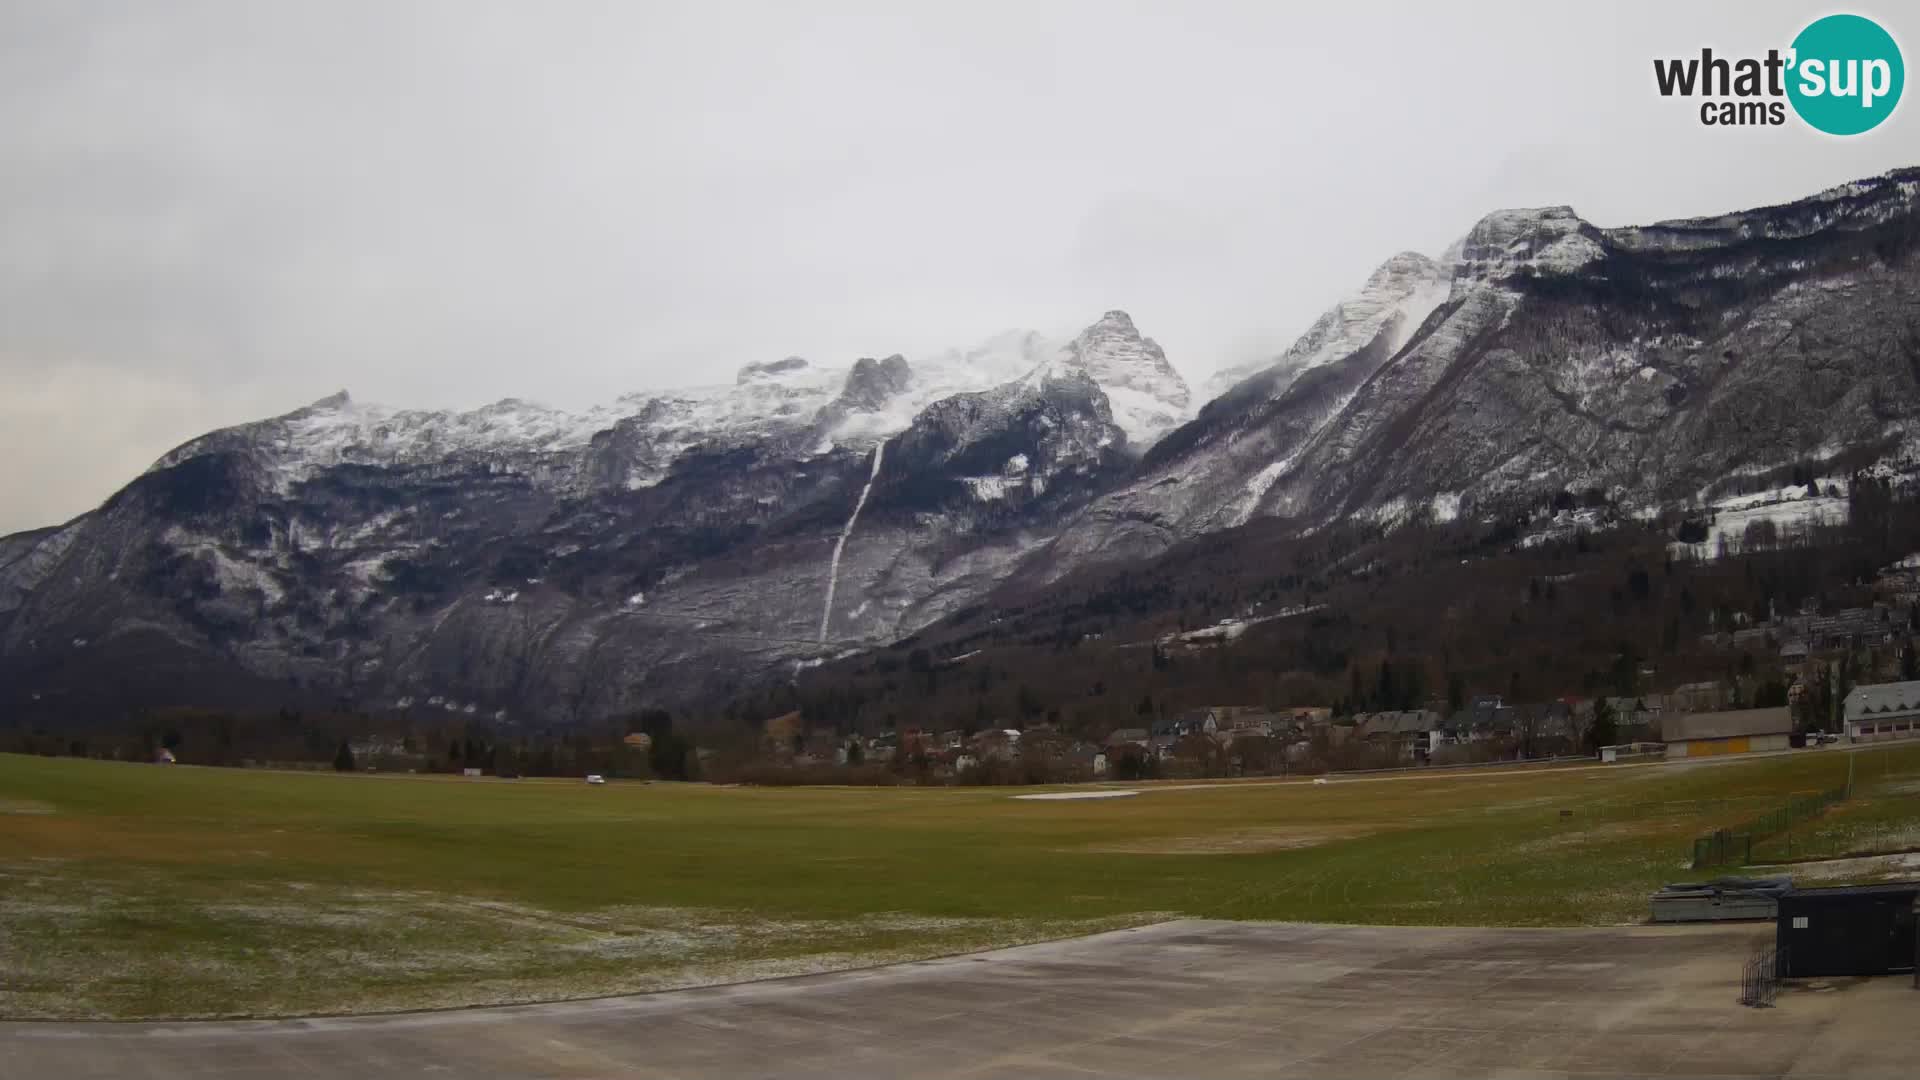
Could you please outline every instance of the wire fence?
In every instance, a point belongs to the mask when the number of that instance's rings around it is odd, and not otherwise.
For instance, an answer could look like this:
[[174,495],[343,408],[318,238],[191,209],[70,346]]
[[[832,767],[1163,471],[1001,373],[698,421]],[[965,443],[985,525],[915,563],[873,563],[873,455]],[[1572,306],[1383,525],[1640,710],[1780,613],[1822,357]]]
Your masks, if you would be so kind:
[[[1692,865],[1695,869],[1723,865],[1744,865],[1753,861],[1753,844],[1778,836],[1790,836],[1795,826],[1818,817],[1829,807],[1849,798],[1850,785],[1842,786],[1798,798],[1751,821],[1696,838],[1692,847]],[[1791,843],[1786,854],[1791,855]]]
[[1764,1008],[1773,1006],[1781,979],[1787,969],[1787,950],[1768,945],[1757,948],[1745,963],[1741,983],[1740,1004],[1750,1007]]
[[1752,861],[1752,836],[1746,833],[1736,833],[1724,829],[1693,840],[1692,868],[1697,869],[1727,865],[1746,865]]

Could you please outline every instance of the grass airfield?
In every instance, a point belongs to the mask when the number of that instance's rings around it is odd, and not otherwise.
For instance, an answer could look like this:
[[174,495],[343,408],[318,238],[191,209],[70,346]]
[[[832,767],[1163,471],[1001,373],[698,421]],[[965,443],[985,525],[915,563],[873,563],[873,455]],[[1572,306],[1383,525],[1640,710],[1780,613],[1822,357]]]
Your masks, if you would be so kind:
[[1699,765],[1507,769],[1303,783],[1144,784],[1132,798],[1028,802],[1010,788],[783,789],[249,771],[0,756],[0,1016],[11,1018],[217,1017],[344,1013],[560,999],[708,984],[916,959],[1181,917],[1468,926],[1607,925],[1645,920],[1647,893],[1665,881],[1704,876],[1686,868],[1690,838],[1841,782],[1855,757],[1857,797],[1806,828],[1803,852],[1920,844],[1920,745],[1849,753],[1826,750]]

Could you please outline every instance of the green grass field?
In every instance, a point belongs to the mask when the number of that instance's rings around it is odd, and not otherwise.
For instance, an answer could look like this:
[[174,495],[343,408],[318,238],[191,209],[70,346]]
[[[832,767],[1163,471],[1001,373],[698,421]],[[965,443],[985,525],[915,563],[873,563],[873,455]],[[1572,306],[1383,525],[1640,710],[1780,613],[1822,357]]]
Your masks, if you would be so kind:
[[[263,772],[0,756],[0,1015],[81,1017],[272,1015],[446,1006],[627,992],[930,956],[1181,916],[1378,923],[1546,925],[1642,921],[1650,889],[1684,878],[1690,838],[1844,779],[1847,754],[1820,750],[1738,763],[1457,773],[1329,784],[1146,786],[1138,797],[1080,802],[1016,802],[1008,789],[760,789]],[[1920,826],[1920,746],[1862,754],[1859,813],[1883,836]]]

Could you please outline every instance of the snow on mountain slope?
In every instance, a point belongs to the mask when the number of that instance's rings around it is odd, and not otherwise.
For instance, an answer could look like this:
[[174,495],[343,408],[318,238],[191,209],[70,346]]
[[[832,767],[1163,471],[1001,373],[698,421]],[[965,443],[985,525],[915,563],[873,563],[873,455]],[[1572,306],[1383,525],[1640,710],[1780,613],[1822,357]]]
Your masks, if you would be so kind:
[[[390,689],[394,699],[484,701],[489,708],[589,716],[637,693],[683,696],[826,649],[894,638],[977,598],[1130,464],[1127,433],[1115,424],[1106,379],[1146,440],[1186,408],[1185,387],[1124,315],[1110,315],[1067,346],[1026,331],[913,360],[897,355],[826,369],[796,357],[747,364],[726,384],[633,394],[579,413],[512,399],[468,411],[398,410],[334,395],[287,414],[210,433],[171,451],[100,507],[65,526],[0,542],[0,679],[51,641],[87,639],[93,652],[71,658],[79,687],[94,683],[83,669],[141,641],[159,641],[202,679]],[[611,671],[642,672],[645,687],[623,676],[610,688]]]
[[[861,449],[906,430],[920,412],[937,402],[958,394],[977,392],[1017,380],[1039,366],[1058,349],[1058,345],[1034,331],[1018,330],[1005,332],[967,350],[953,349],[906,363],[907,377],[891,385],[889,394],[871,394],[862,408],[821,416],[825,442]],[[850,382],[859,376],[860,361],[849,376]]]
[[1241,372],[1229,390],[1203,406],[1197,418],[1164,436],[1144,457],[1140,472],[1124,486],[1101,497],[1055,541],[1055,564],[1067,567],[1083,560],[1152,555],[1186,536],[1245,523],[1258,510],[1270,489],[1294,468],[1303,449],[1340,415],[1364,383],[1395,355],[1449,298],[1450,268],[1417,253],[1401,253],[1377,268],[1360,290],[1328,310],[1276,362]]
[[1598,230],[1578,217],[1569,206],[1500,210],[1484,216],[1467,235],[1450,247],[1442,261],[1451,263],[1456,276],[1491,282],[1524,273],[1570,274],[1605,256]]
[[1451,268],[1413,251],[1396,255],[1376,269],[1359,291],[1333,305],[1279,359],[1242,365],[1216,373],[1207,383],[1208,398],[1216,398],[1252,376],[1271,373],[1273,385],[1265,392],[1275,397],[1303,372],[1350,355],[1374,341],[1384,329],[1390,329],[1387,347],[1397,349],[1446,298],[1450,291]]
[[627,421],[645,427],[651,454],[633,470],[626,486],[634,489],[657,481],[678,454],[703,442],[737,443],[800,431],[843,389],[848,371],[819,369],[794,358],[772,364],[748,365],[733,384],[622,396],[614,403],[575,413],[512,398],[469,411],[397,409],[356,401],[344,391],[282,416],[226,429],[195,439],[161,457],[148,471],[153,473],[210,452],[238,449],[264,467],[277,491],[334,466],[427,467],[451,463],[485,461],[509,470],[542,464],[560,467],[556,482],[572,477],[569,459],[587,452],[597,435]]
[[1058,341],[1031,330],[1009,330],[965,350],[953,349],[916,361],[918,376],[924,387],[921,393],[942,396],[940,388],[949,388],[951,392],[962,392],[996,386],[1019,379],[1050,359],[1062,347]]
[[1911,459],[1920,404],[1912,357],[1920,354],[1920,270],[1915,169],[1838,187],[1794,203],[1703,219],[1616,230],[1597,230],[1563,208],[1489,215],[1461,244],[1455,296],[1470,291],[1488,301],[1488,315],[1467,329],[1470,338],[1428,366],[1399,360],[1340,421],[1342,444],[1303,460],[1293,492],[1314,517],[1354,514],[1390,519],[1444,501],[1454,512],[1480,515],[1565,490],[1594,489],[1635,508],[1659,506],[1742,470],[1757,471],[1854,452]]
[[[1606,257],[1602,234],[1566,206],[1494,211],[1483,218],[1436,261],[1412,254],[1399,256],[1378,270],[1361,294],[1384,292],[1392,303],[1373,309],[1352,327],[1360,333],[1330,336],[1334,356],[1360,340],[1365,344],[1351,356],[1372,358],[1373,371],[1331,402],[1287,403],[1260,419],[1280,455],[1246,480],[1241,493],[1207,521],[1208,528],[1242,523],[1254,516],[1311,516],[1327,499],[1367,493],[1367,472],[1354,465],[1403,414],[1433,392],[1480,340],[1503,327],[1523,302],[1522,285],[1540,280],[1574,277]],[[1321,346],[1310,330],[1306,348]],[[1437,494],[1457,501],[1458,489]],[[1267,377],[1286,379],[1284,368]]]
[[611,423],[610,411],[578,416],[512,398],[468,412],[395,409],[357,402],[343,391],[282,416],[220,430],[193,440],[163,455],[148,471],[159,472],[204,454],[233,449],[251,450],[273,468],[280,489],[317,469],[342,464],[396,465],[439,460],[466,454],[563,452],[583,448],[594,433]]
[[1147,454],[1137,475],[1097,500],[1057,538],[1043,561],[1053,568],[1155,554],[1185,537],[1263,517],[1291,518],[1307,528],[1345,516],[1384,521],[1492,513],[1564,490],[1596,489],[1635,506],[1657,505],[1744,468],[1765,469],[1861,449],[1910,456],[1920,453],[1920,338],[1918,170],[1903,170],[1778,207],[1619,230],[1599,230],[1563,206],[1490,212],[1437,261],[1402,255],[1381,268],[1357,297],[1332,309],[1276,364],[1250,371]]
[[1268,516],[1305,531],[1338,520],[1485,519],[1574,489],[1639,510],[1798,462],[1920,457],[1920,169],[1901,171],[1777,208],[1601,231],[1562,207],[1489,213],[1441,258],[1393,257],[1271,364],[1247,371],[1190,419],[1190,391],[1124,313],[1110,312],[1066,344],[1016,331],[964,350],[822,368],[793,357],[747,365],[726,385],[635,394],[578,414],[513,400],[462,413],[384,409],[337,396],[277,418],[215,432],[172,452],[97,509],[60,528],[0,540],[0,695],[56,670],[76,695],[112,684],[102,673],[154,670],[144,649],[160,648],[196,686],[229,686],[236,676],[397,700],[435,696],[562,721],[609,714],[644,700],[735,694],[746,681],[819,653],[897,640],[1010,584],[1054,578],[1100,562],[1155,556],[1183,539]]
[[1608,243],[1634,251],[1679,251],[1718,248],[1745,241],[1796,239],[1831,228],[1858,229],[1907,215],[1920,197],[1920,179],[1915,170],[1901,170],[1886,175],[1842,184],[1788,204],[1754,210],[1605,230]]
[[1107,312],[1029,376],[1030,380],[1082,375],[1096,383],[1109,399],[1115,424],[1126,433],[1131,452],[1141,453],[1192,415],[1190,389],[1153,339],[1141,336],[1127,312],[1116,310]]
[[1093,505],[1056,543],[1066,561],[1090,558],[1101,549],[1146,556],[1197,533],[1240,525],[1257,516],[1309,517],[1329,498],[1345,498],[1367,480],[1352,464],[1403,411],[1433,389],[1483,335],[1502,325],[1521,302],[1514,281],[1574,273],[1602,256],[1597,231],[1564,207],[1496,211],[1481,220],[1437,261],[1412,252],[1396,255],[1377,269],[1355,295],[1333,306],[1272,365],[1229,373],[1241,376],[1191,423],[1171,433],[1148,456],[1141,476]]
[[[148,471],[159,471],[208,452],[239,449],[262,467],[273,489],[282,492],[320,470],[338,466],[422,467],[483,460],[501,468],[540,471],[557,487],[598,481],[631,491],[660,483],[680,456],[700,446],[739,446],[771,440],[796,440],[787,452],[799,457],[823,455],[839,447],[862,452],[907,429],[925,408],[955,395],[979,392],[1015,381],[1084,373],[1109,395],[1117,421],[1136,453],[1188,416],[1189,391],[1153,341],[1141,338],[1126,314],[1112,311],[1066,346],[1031,331],[1008,331],[967,350],[953,349],[915,361],[896,355],[883,360],[863,359],[846,368],[816,366],[799,357],[747,364],[731,383],[625,394],[612,403],[577,413],[512,398],[467,411],[399,409],[354,400],[344,391],[282,416],[209,433],[163,455]],[[603,432],[620,448],[617,468],[579,466]]]

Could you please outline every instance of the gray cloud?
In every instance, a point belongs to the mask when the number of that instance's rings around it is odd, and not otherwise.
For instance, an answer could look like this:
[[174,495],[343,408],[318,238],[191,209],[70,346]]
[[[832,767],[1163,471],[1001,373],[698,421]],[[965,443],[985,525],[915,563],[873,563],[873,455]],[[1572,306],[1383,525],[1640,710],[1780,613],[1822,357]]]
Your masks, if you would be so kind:
[[172,444],[212,427],[289,409],[340,387],[393,405],[470,406],[511,394],[576,405],[637,388],[727,377],[741,362],[798,353],[826,361],[963,344],[1014,325],[1068,333],[1109,307],[1126,307],[1191,376],[1277,350],[1384,258],[1407,247],[1436,253],[1489,208],[1567,202],[1599,224],[1620,224],[1776,202],[1899,165],[1917,130],[1911,103],[1871,137],[1832,141],[1798,128],[1710,132],[1651,89],[1651,57],[1782,45],[1820,4],[1509,6],[1197,4],[1043,3],[895,4],[184,2],[17,0],[0,10],[0,393],[0,531],[49,523],[90,507]]

